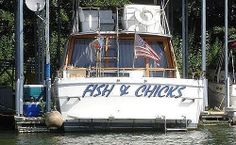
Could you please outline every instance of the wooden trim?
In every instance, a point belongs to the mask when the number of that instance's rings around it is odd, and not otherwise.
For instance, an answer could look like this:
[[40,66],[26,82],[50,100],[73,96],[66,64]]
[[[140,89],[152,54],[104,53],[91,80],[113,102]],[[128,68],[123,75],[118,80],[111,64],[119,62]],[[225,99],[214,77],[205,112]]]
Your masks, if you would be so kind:
[[[105,56],[108,56],[109,52],[109,48],[108,44],[109,40],[109,37],[105,37],[107,38],[104,40],[106,40],[105,45],[106,43],[105,48]],[[109,62],[109,59],[105,59],[105,66],[108,66]]]
[[65,63],[65,68],[71,63],[71,59],[75,44],[76,40],[74,37],[70,37],[69,39],[70,43],[68,45],[67,53]]
[[150,61],[147,57],[145,60],[145,74],[148,78],[149,77],[149,73],[150,63],[149,65]]

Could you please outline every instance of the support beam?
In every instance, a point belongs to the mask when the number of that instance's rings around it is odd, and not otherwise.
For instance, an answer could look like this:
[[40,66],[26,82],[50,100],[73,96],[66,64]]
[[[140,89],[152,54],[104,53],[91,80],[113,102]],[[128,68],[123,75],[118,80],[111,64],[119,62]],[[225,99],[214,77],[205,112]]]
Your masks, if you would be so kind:
[[226,87],[225,92],[225,106],[226,108],[230,107],[229,91],[229,83],[230,79],[229,81],[228,70],[228,55],[229,57],[228,52],[228,0],[225,0],[225,89]]
[[201,38],[202,56],[202,70],[203,76],[205,79],[206,73],[206,0],[202,0],[202,23],[201,27],[202,25],[202,38],[201,36],[202,40]]
[[188,78],[188,69],[187,71],[188,67],[188,0],[182,0],[182,60],[183,78]]
[[15,62],[16,66],[16,114],[19,116],[23,115],[23,87],[24,77],[23,70],[24,72],[23,62],[24,58],[23,60],[24,53],[23,52],[24,48],[23,41],[23,0],[18,0],[17,3],[16,20],[16,64]]
[[201,33],[202,34],[201,39],[202,37],[201,41],[202,53],[202,77],[204,84],[204,107],[206,111],[208,108],[208,90],[207,88],[208,84],[206,78],[206,0],[202,0],[202,22],[201,20],[202,24]]
[[45,23],[46,21],[45,28],[45,35],[46,51],[46,56],[45,73],[46,89],[46,108],[47,112],[50,112],[51,110],[51,78],[50,74],[51,72],[50,63],[50,59],[49,42],[49,0],[46,0],[46,16]]

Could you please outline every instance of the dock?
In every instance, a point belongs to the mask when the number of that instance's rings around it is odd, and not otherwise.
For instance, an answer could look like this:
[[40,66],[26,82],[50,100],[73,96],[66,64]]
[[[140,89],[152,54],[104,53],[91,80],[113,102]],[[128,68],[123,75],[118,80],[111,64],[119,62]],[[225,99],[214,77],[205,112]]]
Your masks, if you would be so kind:
[[200,117],[200,125],[206,126],[207,125],[229,125],[230,123],[228,115],[225,112],[221,111],[206,111],[202,112],[202,113]]
[[45,121],[43,117],[20,117],[16,116],[14,117],[15,119],[15,126],[17,131],[21,133],[35,133],[46,132],[50,132],[50,129],[48,129],[45,123]]
[[[59,132],[60,130],[58,129],[48,128],[45,123],[45,119],[42,117],[29,117],[15,116],[15,124],[16,130],[20,133],[35,133],[54,132]],[[218,125],[230,125],[230,120],[228,116],[225,112],[221,111],[203,111],[200,117],[200,124],[198,125],[205,127],[203,126]],[[187,127],[179,128],[168,128],[165,124],[165,132],[172,131],[187,131]]]

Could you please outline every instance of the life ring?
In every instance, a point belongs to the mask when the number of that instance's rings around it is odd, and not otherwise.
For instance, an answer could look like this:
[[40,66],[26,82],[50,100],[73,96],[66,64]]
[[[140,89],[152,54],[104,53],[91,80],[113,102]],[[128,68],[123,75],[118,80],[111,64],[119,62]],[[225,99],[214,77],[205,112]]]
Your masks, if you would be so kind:
[[156,15],[155,17],[156,13],[157,12],[153,9],[149,8],[150,9],[144,8],[142,10],[138,10],[138,8],[135,12],[135,17],[139,23],[140,22],[142,24],[147,25],[151,25],[155,23],[156,23],[157,19],[156,21]]

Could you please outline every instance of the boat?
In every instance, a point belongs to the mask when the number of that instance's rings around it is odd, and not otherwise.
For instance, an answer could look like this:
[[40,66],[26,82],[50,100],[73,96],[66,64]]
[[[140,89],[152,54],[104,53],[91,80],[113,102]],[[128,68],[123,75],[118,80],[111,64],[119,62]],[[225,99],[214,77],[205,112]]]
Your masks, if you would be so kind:
[[[209,107],[214,110],[218,111],[222,111],[226,109],[225,106],[226,102],[225,98],[226,94],[225,86],[225,71],[224,62],[225,57],[224,50],[223,48],[219,50],[218,55],[218,59],[216,63],[215,69],[209,71],[209,86],[208,84]],[[235,100],[236,93],[235,91],[236,89],[235,68],[234,60],[235,61],[234,55],[235,56],[236,40],[230,40],[228,44],[229,48],[228,61],[229,62],[228,66],[229,86],[229,96],[231,101],[230,102],[230,106],[234,104]]]
[[63,125],[64,131],[108,130],[139,129],[148,129],[152,130],[165,129],[165,130],[194,129],[198,127],[200,114],[204,109],[204,92],[205,83],[203,79],[186,79],[180,78],[177,66],[174,50],[171,41],[171,36],[163,7],[156,5],[143,5],[131,4],[115,10],[95,8],[79,8],[80,27],[80,31],[72,33],[69,37],[65,48],[64,63],[53,85],[54,91],[53,95],[56,99],[57,105],[64,121]]

